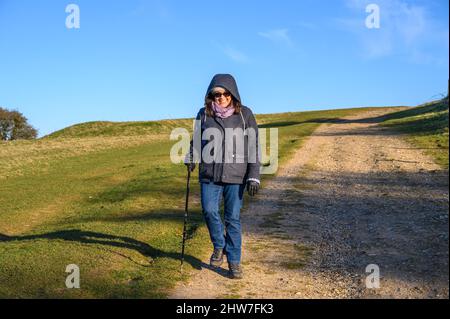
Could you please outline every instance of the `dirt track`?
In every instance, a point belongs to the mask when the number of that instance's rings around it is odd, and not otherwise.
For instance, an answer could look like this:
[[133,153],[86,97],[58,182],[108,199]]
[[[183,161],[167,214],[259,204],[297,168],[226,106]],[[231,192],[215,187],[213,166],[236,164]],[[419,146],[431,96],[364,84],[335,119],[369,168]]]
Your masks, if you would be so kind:
[[[245,278],[239,281],[227,279],[225,268],[217,271],[206,268],[194,273],[190,282],[176,287],[170,298],[261,298],[448,298],[449,267],[448,242],[448,171],[444,171],[418,149],[408,144],[398,135],[377,125],[376,117],[387,111],[377,110],[320,126],[290,161],[280,169],[278,175],[264,186],[257,199],[251,202],[241,214],[244,233],[243,264]],[[366,267],[370,264],[378,265],[381,275],[379,289],[366,289]],[[209,256],[204,256],[204,261],[208,262]]]

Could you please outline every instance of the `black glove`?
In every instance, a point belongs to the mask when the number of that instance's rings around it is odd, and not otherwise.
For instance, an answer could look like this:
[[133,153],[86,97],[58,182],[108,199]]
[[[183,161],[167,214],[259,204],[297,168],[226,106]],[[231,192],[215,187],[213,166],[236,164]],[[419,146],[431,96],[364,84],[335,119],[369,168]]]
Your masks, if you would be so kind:
[[258,182],[254,181],[248,181],[247,183],[247,187],[248,193],[250,196],[254,196],[258,193],[260,185]]

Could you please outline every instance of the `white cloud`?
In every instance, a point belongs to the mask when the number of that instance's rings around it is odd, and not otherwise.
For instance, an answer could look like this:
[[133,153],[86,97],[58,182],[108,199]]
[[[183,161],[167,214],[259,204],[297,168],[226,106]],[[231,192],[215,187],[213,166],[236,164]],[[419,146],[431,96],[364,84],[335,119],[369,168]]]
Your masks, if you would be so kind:
[[238,50],[231,47],[227,47],[223,49],[223,51],[224,53],[235,62],[244,63],[249,61],[248,57],[245,54]]
[[[428,64],[443,60],[441,56],[437,57],[433,57],[435,51],[448,51],[448,40],[443,40],[441,34],[445,33],[444,26],[440,26],[431,19],[426,7],[422,5],[412,4],[402,0],[344,0],[347,7],[351,9],[354,16],[344,19],[337,19],[336,21],[341,28],[356,35],[361,43],[364,56],[369,59],[384,57],[393,54],[398,54],[406,56],[411,62]],[[367,29],[365,26],[365,20],[368,14],[365,11],[366,6],[374,2],[380,7],[381,25],[380,29]]]
[[228,44],[224,45],[214,40],[213,39],[210,43],[212,47],[226,55],[226,56],[235,62],[240,63],[246,63],[250,61],[249,57],[246,54],[232,46]]
[[280,43],[284,45],[291,46],[293,46],[293,42],[290,38],[288,34],[289,30],[287,29],[276,29],[266,32],[260,32],[257,34],[272,41],[276,43]]

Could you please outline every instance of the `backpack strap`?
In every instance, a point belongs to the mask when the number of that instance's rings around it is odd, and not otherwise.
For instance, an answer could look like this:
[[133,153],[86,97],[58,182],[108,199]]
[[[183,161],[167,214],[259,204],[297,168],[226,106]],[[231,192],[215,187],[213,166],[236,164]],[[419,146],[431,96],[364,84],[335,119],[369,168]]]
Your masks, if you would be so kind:
[[246,124],[244,117],[242,113],[242,110],[240,113],[243,123],[244,127],[244,136],[245,136],[247,135]]

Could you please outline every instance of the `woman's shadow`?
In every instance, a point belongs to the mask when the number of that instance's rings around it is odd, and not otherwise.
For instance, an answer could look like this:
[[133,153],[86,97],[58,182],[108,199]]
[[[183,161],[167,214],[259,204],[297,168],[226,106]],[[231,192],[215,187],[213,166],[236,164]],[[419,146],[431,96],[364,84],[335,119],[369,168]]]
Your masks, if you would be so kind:
[[[181,260],[181,253],[166,252],[162,250],[153,247],[146,243],[128,237],[101,233],[89,231],[75,230],[62,230],[49,233],[36,235],[16,236],[8,236],[0,233],[0,243],[6,242],[23,241],[30,241],[42,239],[56,240],[60,240],[83,243],[86,244],[97,244],[105,246],[129,249],[137,251],[149,260],[149,264],[145,265],[136,262],[130,257],[120,253],[109,250],[113,253],[118,254],[143,267],[151,267],[152,262],[157,258],[171,258],[177,260]],[[184,260],[194,268],[198,270],[205,268],[209,269],[225,277],[228,277],[226,271],[222,269],[212,267],[193,256],[189,255],[185,255]]]

